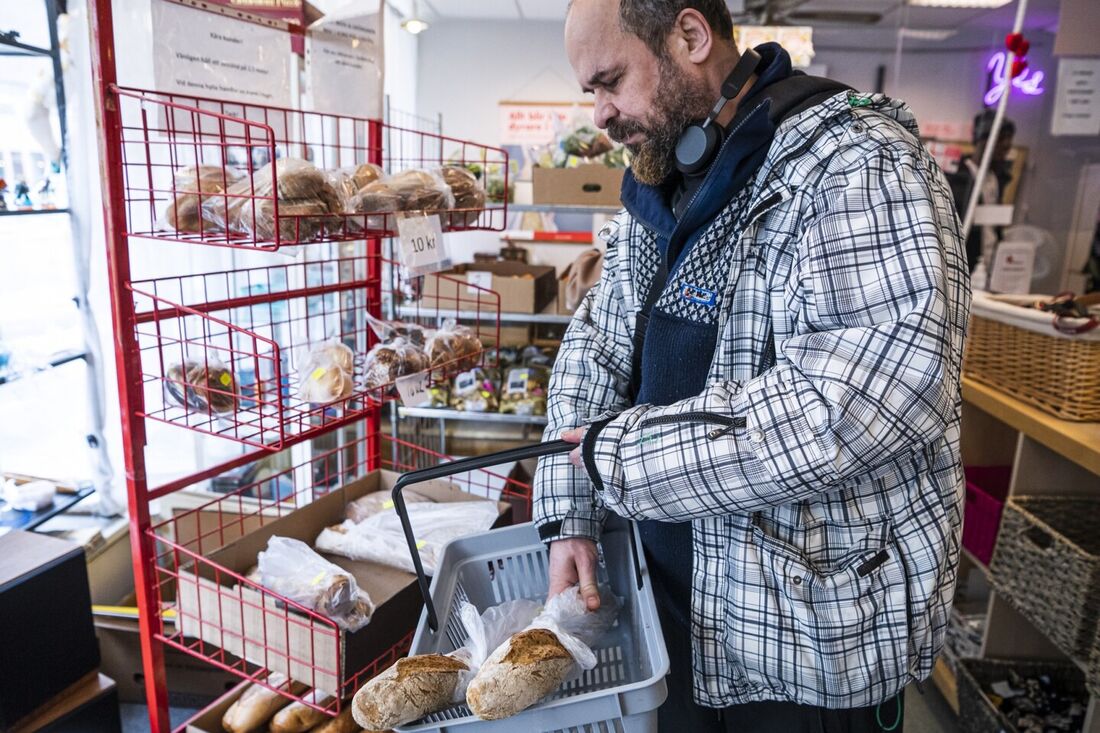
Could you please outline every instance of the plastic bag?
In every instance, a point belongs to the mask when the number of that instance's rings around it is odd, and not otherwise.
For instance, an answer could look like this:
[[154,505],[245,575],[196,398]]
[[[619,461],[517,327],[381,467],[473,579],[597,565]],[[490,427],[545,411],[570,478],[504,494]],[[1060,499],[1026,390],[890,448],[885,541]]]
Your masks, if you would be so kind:
[[336,339],[331,339],[311,349],[302,360],[299,369],[299,398],[312,404],[326,404],[346,399],[351,396],[354,386],[354,353],[349,347]]
[[486,200],[486,193],[475,175],[465,167],[451,166],[444,166],[438,173],[450,188],[454,202],[452,208],[457,211],[449,217],[451,226],[474,226],[477,222]]
[[367,593],[359,588],[354,577],[346,571],[325,559],[302,541],[273,535],[268,541],[267,548],[258,555],[258,565],[261,584],[266,588],[333,620],[343,629],[353,632],[367,625],[375,607]]
[[477,366],[482,350],[482,343],[471,328],[459,324],[453,319],[447,319],[439,330],[435,332],[428,338],[425,348],[433,368],[445,367],[449,370],[469,370]]
[[466,663],[468,671],[459,673],[459,680],[452,703],[464,703],[467,687],[491,653],[514,634],[527,627],[539,614],[542,609],[540,604],[532,600],[520,599],[505,602],[488,608],[480,615],[475,606],[467,602],[460,603],[459,616],[469,635],[464,645],[450,654]]
[[447,182],[438,172],[415,169],[410,169],[392,176],[383,182],[401,198],[401,210],[430,212],[447,210],[454,208],[455,199]]
[[496,412],[498,408],[497,387],[484,369],[476,368],[456,375],[452,392],[450,406],[459,411],[480,412]]
[[389,342],[376,344],[368,353],[365,362],[365,384],[367,389],[374,389],[393,384],[397,378],[426,370],[430,367],[430,362],[425,352],[402,337],[398,337]]
[[[406,506],[425,572],[430,575],[434,574],[444,546],[449,542],[457,538],[489,530],[499,517],[499,509],[494,501],[483,500],[437,503],[413,503]],[[322,531],[314,543],[318,550],[356,560],[372,561],[410,572],[415,570],[398,514],[394,512],[382,512],[370,516],[357,524],[349,521]]]
[[410,324],[398,321],[388,321],[377,318],[368,313],[364,313],[366,318],[372,330],[382,342],[389,343],[398,338],[403,338],[414,346],[422,349],[425,345],[427,337],[432,331],[415,324]]
[[344,212],[344,202],[325,173],[306,161],[285,157],[264,166],[230,186],[226,191],[228,203],[220,196],[203,202],[203,216],[229,232],[253,235],[260,240],[274,240],[276,231],[275,212],[276,193],[273,188],[273,171],[276,178],[279,221],[278,232],[281,244],[313,240],[328,228],[339,231],[344,226],[340,216],[324,216]]
[[238,391],[236,381],[232,372],[217,360],[210,360],[205,364],[190,360],[168,367],[164,381],[165,391],[169,398],[181,406],[199,411],[212,411],[218,413],[227,413],[236,411],[238,407]]
[[596,611],[589,611],[577,584],[548,599],[542,611],[525,629],[545,629],[553,632],[563,646],[569,651],[580,670],[589,670],[595,667],[598,661],[592,648],[614,623],[622,604],[622,600],[613,594],[609,585],[599,584],[600,608]]
[[588,159],[600,156],[612,151],[614,145],[609,137],[588,121],[575,121],[573,127],[566,131],[561,141],[562,148],[566,154]]
[[522,367],[515,367],[507,371],[501,387],[500,412],[508,414],[531,415],[546,415],[549,370],[545,367],[534,364]]
[[178,169],[174,175],[174,198],[168,205],[158,223],[159,227],[173,229],[180,232],[195,233],[217,232],[222,227],[211,218],[206,218],[204,202],[215,198],[198,195],[201,194],[220,194],[241,179],[241,173],[235,169],[227,166],[197,165]]
[[[366,495],[347,504],[345,508],[345,516],[347,520],[356,523],[360,522],[372,515],[385,511],[392,511],[395,506],[389,491],[377,491]],[[429,502],[433,500],[412,490],[404,490],[403,497],[406,504]]]
[[19,483],[9,478],[3,485],[3,499],[12,510],[36,512],[46,508],[53,504],[56,493],[56,487],[53,483],[43,480],[36,480]]

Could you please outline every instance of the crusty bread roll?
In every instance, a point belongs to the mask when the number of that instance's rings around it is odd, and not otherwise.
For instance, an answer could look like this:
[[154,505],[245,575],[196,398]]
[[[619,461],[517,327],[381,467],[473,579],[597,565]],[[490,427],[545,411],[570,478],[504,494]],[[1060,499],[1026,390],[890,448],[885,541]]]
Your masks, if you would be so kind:
[[[485,193],[474,174],[465,168],[454,166],[444,166],[441,170],[441,174],[445,182],[450,186],[454,199],[454,209],[481,210],[485,203]],[[451,215],[451,223],[454,225],[473,226],[479,218],[480,211],[467,211]]]
[[329,719],[313,729],[310,733],[357,733],[362,730],[360,726],[353,717],[353,705],[347,704],[340,714],[334,718]]
[[573,657],[558,640],[554,633],[546,629],[536,628],[515,634],[491,654],[467,689],[467,703],[472,711],[482,719],[492,720],[514,716],[559,688],[569,674],[574,663]]
[[362,188],[384,177],[384,171],[378,166],[370,163],[366,163],[357,167],[351,176],[357,190]]
[[287,158],[274,162],[277,181],[277,197],[272,190],[272,163],[260,168],[252,176],[243,178],[226,191],[230,196],[226,218],[228,229],[233,232],[253,233],[258,239],[275,239],[275,199],[278,198],[279,234],[281,242],[307,241],[314,238],[325,226],[338,230],[342,225],[341,217],[323,217],[327,214],[339,214],[343,209],[343,201],[325,173],[305,161]]
[[[315,727],[327,721],[330,717],[302,702],[295,701],[278,712],[272,720],[269,729],[269,733],[305,733]],[[322,697],[312,692],[308,699],[318,704],[322,707],[326,707],[333,701],[333,697]]]
[[[222,726],[227,733],[251,733],[260,729],[279,711],[291,702],[288,698],[261,685],[253,684],[246,688],[239,698],[231,706],[222,717]],[[286,683],[286,678],[279,675],[272,675],[269,681],[272,686],[280,686]],[[299,695],[305,690],[305,686],[294,682],[290,690],[292,694]]]
[[203,231],[218,231],[217,223],[210,218],[203,218],[202,200],[208,198],[197,194],[220,194],[240,179],[240,174],[228,167],[205,165],[180,168],[174,175],[174,198],[165,211],[165,222],[174,229],[181,232],[196,233]]
[[355,695],[351,706],[355,720],[367,730],[382,730],[417,720],[426,715],[451,706],[460,673],[469,669],[468,665],[455,657],[433,654],[400,659],[392,666],[366,683]]

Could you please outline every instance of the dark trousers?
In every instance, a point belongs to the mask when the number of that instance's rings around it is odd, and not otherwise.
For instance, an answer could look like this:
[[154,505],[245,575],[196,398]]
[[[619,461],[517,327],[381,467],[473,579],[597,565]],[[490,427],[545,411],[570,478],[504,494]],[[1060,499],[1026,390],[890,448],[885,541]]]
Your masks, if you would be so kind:
[[903,695],[872,707],[837,710],[777,701],[748,703],[719,710],[700,706],[692,700],[692,648],[689,628],[669,611],[671,599],[654,583],[654,589],[660,601],[658,607],[670,661],[670,671],[667,678],[668,698],[658,711],[659,732],[690,733],[902,733]]

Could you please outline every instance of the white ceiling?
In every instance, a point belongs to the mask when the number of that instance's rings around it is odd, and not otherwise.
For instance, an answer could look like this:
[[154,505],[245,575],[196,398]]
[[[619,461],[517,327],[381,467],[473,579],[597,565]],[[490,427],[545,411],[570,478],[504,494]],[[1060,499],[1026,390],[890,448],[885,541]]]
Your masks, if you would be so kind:
[[[815,23],[815,39],[819,44],[852,45],[864,48],[893,49],[898,26],[921,29],[953,29],[957,33],[945,42],[906,40],[906,46],[912,48],[963,47],[976,44],[988,44],[992,34],[1000,34],[1013,23],[1016,2],[994,10],[916,7],[908,6],[901,0],[809,0],[798,8],[803,11],[857,11],[882,13],[882,19],[873,26],[836,23]],[[468,20],[563,21],[568,0],[418,0],[420,13],[428,21]],[[1029,0],[1026,28],[1032,31],[1041,30],[1053,33],[1056,28],[1060,0]],[[754,0],[726,0],[733,10],[738,11],[747,1],[750,5]]]

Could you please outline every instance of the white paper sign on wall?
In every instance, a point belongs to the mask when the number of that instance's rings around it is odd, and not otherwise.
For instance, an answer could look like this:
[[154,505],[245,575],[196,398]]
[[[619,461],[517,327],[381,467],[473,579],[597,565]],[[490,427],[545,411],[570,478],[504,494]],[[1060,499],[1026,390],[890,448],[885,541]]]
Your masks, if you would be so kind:
[[1085,135],[1094,136],[1100,134],[1100,58],[1066,58],[1059,61],[1059,66],[1051,133],[1056,136],[1069,135]]
[[281,107],[290,107],[290,61],[291,49],[289,36],[282,31],[247,22],[230,22],[218,14],[190,8],[165,0],[153,0],[152,9],[153,64],[156,87],[158,91]]
[[442,225],[439,215],[408,215],[398,212],[397,221],[402,264],[414,275],[421,275],[451,268],[452,263],[442,231]]
[[329,15],[311,26],[306,41],[306,75],[314,107],[320,111],[335,112],[356,117],[379,118],[383,116],[384,48],[381,1],[364,13],[362,6],[371,4],[364,2],[356,5],[355,15]]

